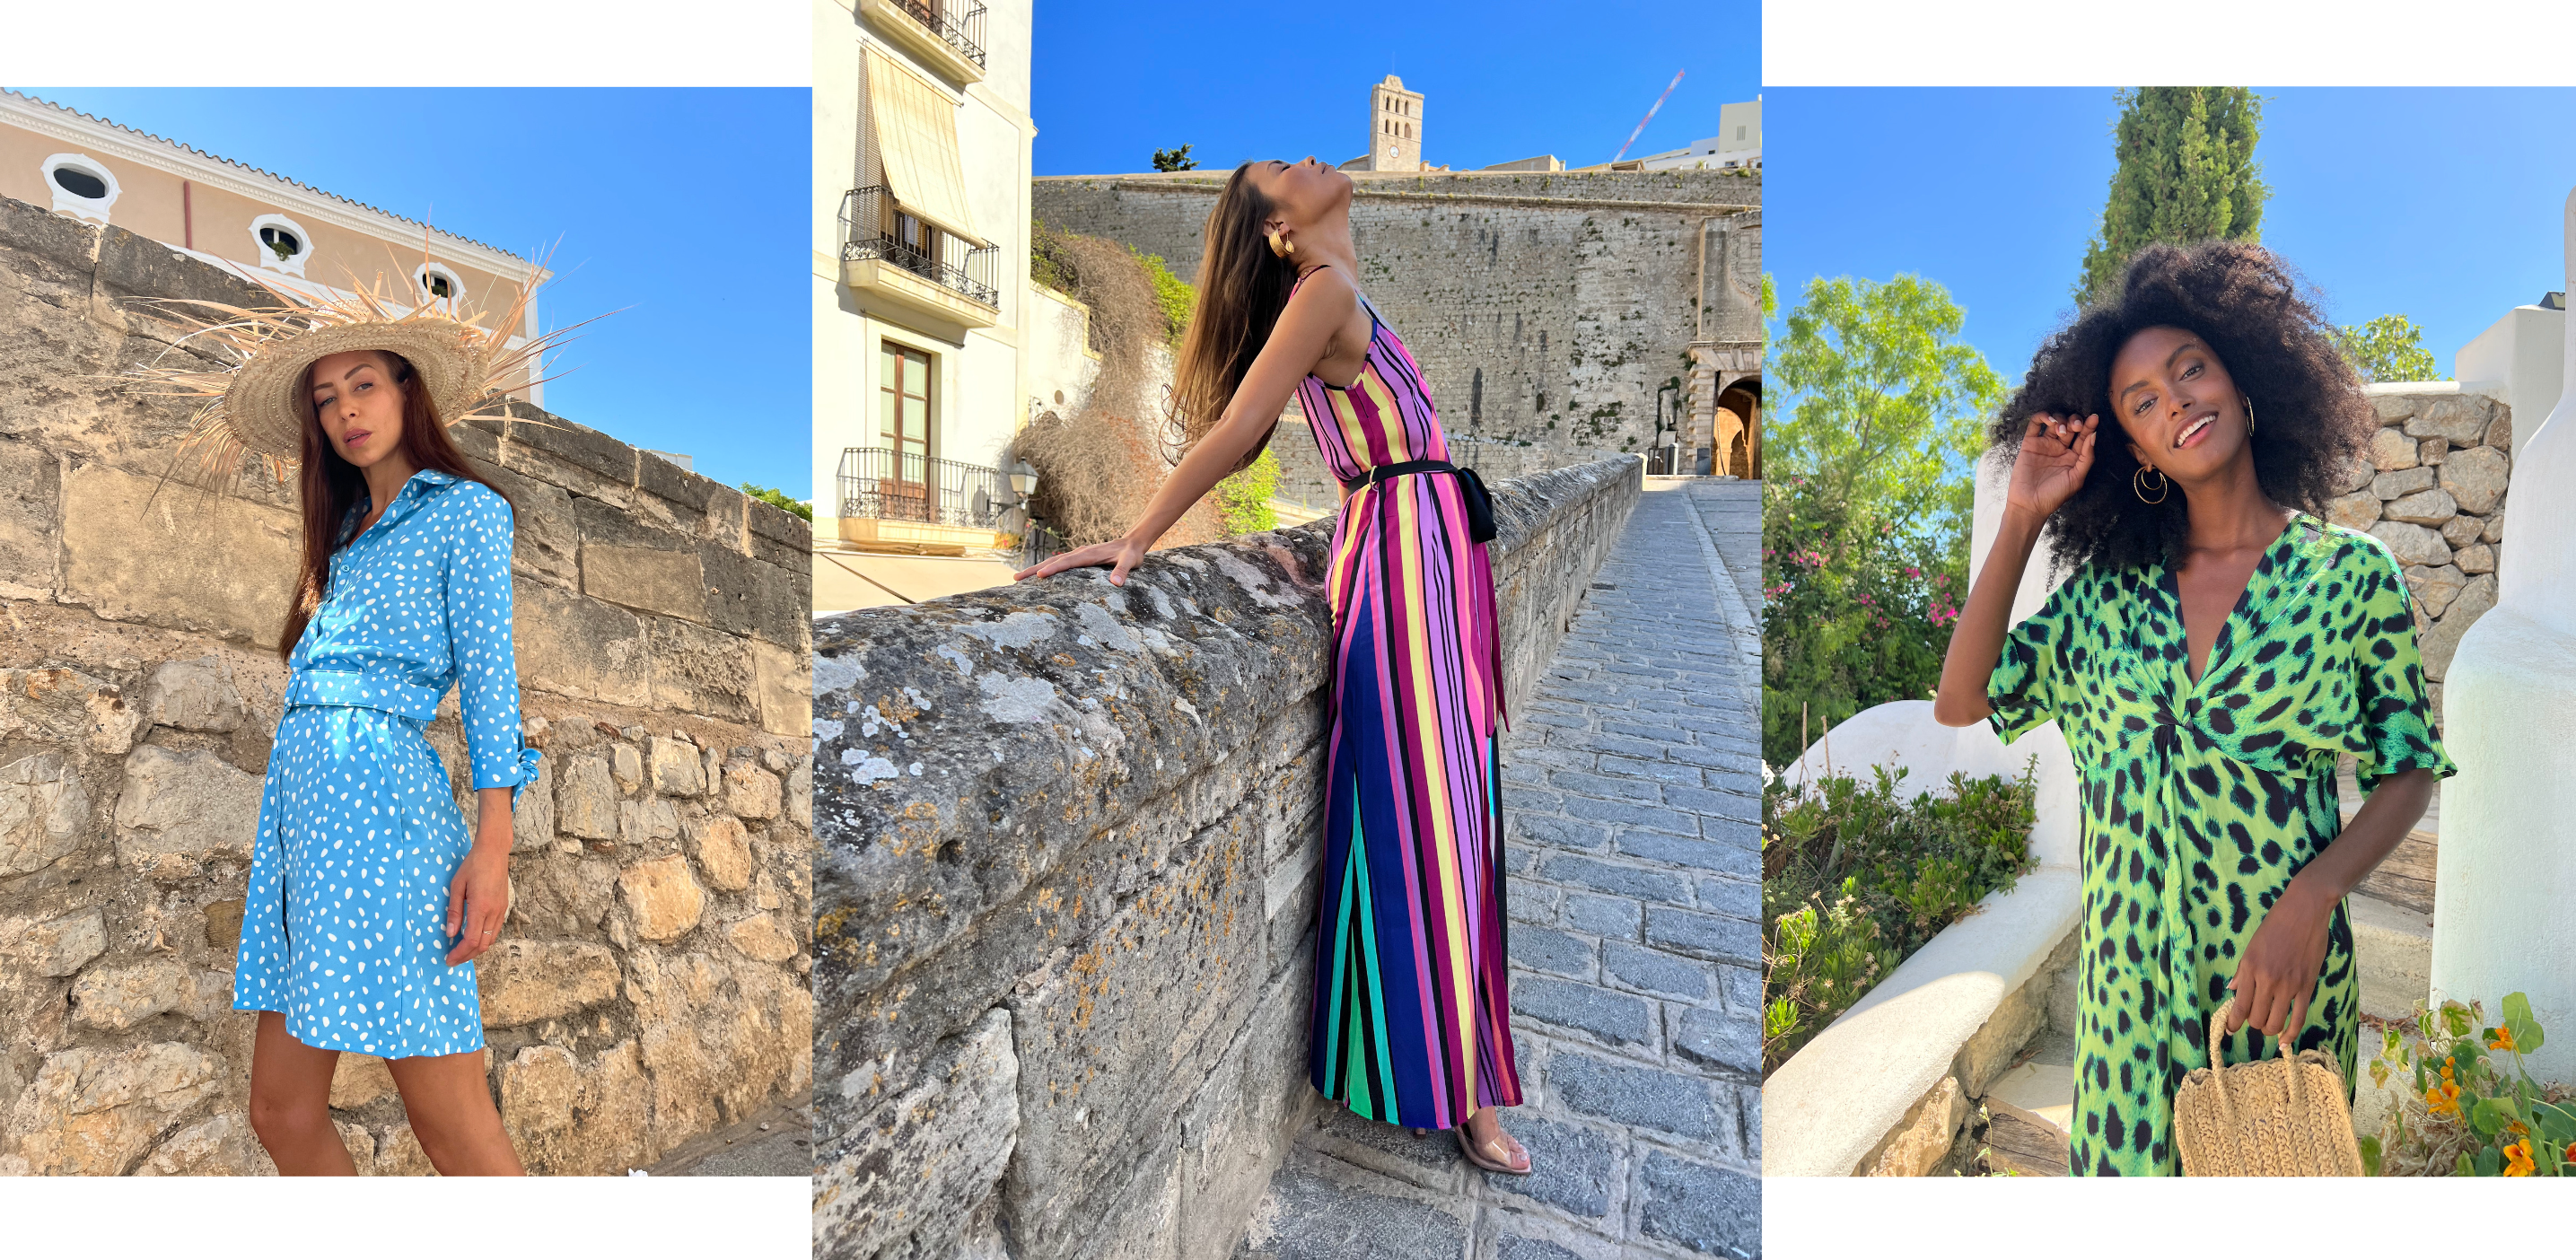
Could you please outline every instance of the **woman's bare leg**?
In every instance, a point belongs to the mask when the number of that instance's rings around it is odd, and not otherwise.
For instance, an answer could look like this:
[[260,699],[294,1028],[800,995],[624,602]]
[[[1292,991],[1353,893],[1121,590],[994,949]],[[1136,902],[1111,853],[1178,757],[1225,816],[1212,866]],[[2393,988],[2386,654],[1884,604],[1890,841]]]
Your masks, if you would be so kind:
[[329,1094],[339,1052],[311,1047],[294,1038],[279,1012],[259,1012],[257,1022],[252,1066],[249,1114],[253,1129],[281,1175],[356,1175],[356,1167],[329,1114]]
[[504,1129],[488,1088],[480,1050],[440,1056],[421,1056],[386,1060],[416,1137],[431,1162],[441,1175],[525,1176],[525,1172]]

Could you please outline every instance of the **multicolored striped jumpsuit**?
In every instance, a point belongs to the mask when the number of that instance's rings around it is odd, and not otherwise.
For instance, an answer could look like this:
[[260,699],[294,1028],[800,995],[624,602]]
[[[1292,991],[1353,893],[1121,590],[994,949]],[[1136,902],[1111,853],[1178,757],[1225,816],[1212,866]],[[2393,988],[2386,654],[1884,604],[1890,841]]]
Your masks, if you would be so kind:
[[[1364,1116],[1409,1127],[1452,1128],[1480,1108],[1522,1101],[1509,1028],[1497,732],[1502,713],[1492,575],[1484,545],[1472,542],[1458,477],[1430,471],[1400,475],[1354,489],[1341,506],[1331,545],[1328,594],[1337,634],[1326,770],[1327,804],[1310,1039],[1310,1075],[1317,1090]],[[1429,392],[1402,341],[1363,297],[1373,327],[1364,369],[1347,388],[1307,375],[1297,393],[1328,468],[1345,484],[1361,480],[1375,467],[1450,456]]]

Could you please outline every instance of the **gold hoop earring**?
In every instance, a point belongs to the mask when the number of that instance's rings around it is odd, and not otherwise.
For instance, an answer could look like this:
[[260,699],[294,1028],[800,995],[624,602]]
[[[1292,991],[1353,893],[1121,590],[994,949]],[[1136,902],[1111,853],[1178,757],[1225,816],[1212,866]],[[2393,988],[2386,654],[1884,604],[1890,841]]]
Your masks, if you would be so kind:
[[[2169,492],[2169,483],[2160,470],[2142,464],[2133,474],[2133,492],[2142,503],[2153,505],[2162,503]],[[2158,496],[2153,499],[2148,499],[2143,492],[2143,476],[2150,471],[2156,471],[2158,478]]]
[[2249,398],[2240,396],[2240,400],[2246,412],[2248,421],[2248,437],[2252,436],[2255,430],[2255,415],[2253,406]]
[[1283,241],[1283,234],[1274,228],[1266,233],[1269,247],[1274,256],[1284,259],[1292,257],[1295,247],[1293,241]]

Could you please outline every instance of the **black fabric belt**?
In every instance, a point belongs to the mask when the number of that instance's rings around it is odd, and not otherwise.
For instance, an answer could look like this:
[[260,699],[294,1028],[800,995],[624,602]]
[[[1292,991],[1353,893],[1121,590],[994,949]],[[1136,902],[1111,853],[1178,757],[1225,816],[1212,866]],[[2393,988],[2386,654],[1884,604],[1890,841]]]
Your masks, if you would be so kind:
[[1446,472],[1455,475],[1458,480],[1467,515],[1471,541],[1481,543],[1492,541],[1497,535],[1492,517],[1490,495],[1475,470],[1459,468],[1445,460],[1421,459],[1371,467],[1362,478],[1343,482],[1345,489],[1355,491],[1363,486],[1371,486],[1395,477],[1417,474]]

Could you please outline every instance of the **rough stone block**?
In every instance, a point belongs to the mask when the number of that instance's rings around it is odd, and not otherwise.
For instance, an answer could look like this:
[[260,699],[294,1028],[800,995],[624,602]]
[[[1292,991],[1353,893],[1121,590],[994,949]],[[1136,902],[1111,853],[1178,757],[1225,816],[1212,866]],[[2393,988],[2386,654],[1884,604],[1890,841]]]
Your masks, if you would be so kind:
[[1463,1202],[1455,1209],[1360,1187],[1322,1172],[1330,1160],[1300,1161],[1281,1169],[1254,1215],[1233,1260],[1359,1260],[1374,1256],[1464,1258],[1471,1237]]
[[256,833],[261,782],[204,751],[175,752],[152,744],[136,748],[127,760],[123,786],[114,809],[117,854],[124,865],[157,880],[174,880],[197,875],[205,861],[220,857],[248,862]]
[[744,826],[732,816],[714,815],[691,821],[685,828],[690,854],[711,886],[724,891],[741,891],[751,884],[753,862]]
[[1714,1068],[1728,1069],[1752,1075],[1760,1072],[1761,1040],[1759,1024],[1752,1014],[1730,1014],[1710,1007],[1672,1010],[1674,1048],[1686,1059]]
[[727,810],[739,817],[756,820],[774,819],[780,811],[782,795],[779,779],[765,770],[753,766],[737,764],[727,768],[723,776],[724,803]]
[[668,551],[584,543],[581,557],[582,591],[590,597],[637,610],[702,622],[708,620],[706,584],[696,551]]
[[50,918],[15,916],[0,920],[0,958],[28,968],[41,977],[70,976],[106,949],[106,934],[102,910],[92,908]]
[[248,715],[244,703],[220,657],[211,653],[196,659],[168,661],[156,669],[143,687],[142,718],[153,725],[208,732],[236,731]]
[[2384,502],[2403,498],[2430,490],[2437,484],[2437,470],[2419,466],[2412,466],[2399,471],[2381,473],[2372,480],[2371,492]]
[[206,632],[258,644],[273,643],[282,626],[301,551],[300,524],[292,514],[228,496],[162,492],[157,478],[126,473],[101,463],[75,466],[63,479],[62,597],[109,619]]
[[802,738],[813,733],[812,658],[808,652],[780,647],[755,638],[750,643],[754,672],[753,681],[761,729],[771,734]]
[[2437,397],[2421,408],[2414,417],[2403,424],[2403,433],[2414,438],[2441,437],[2458,446],[2474,446],[2482,440],[2491,417],[2490,405],[2486,399],[2472,395]]
[[648,644],[643,623],[632,613],[541,582],[514,580],[515,645],[522,687],[640,709],[653,701],[654,649]]
[[258,1141],[245,1114],[238,1111],[226,1111],[184,1128],[160,1145],[132,1172],[136,1176],[276,1176],[275,1165]]
[[651,694],[653,705],[739,722],[758,722],[759,716],[750,641],[682,621],[654,617],[647,623]]
[[650,740],[650,774],[653,790],[662,796],[693,797],[703,794],[706,787],[700,750],[696,745],[678,740],[657,736]]
[[2437,682],[2443,680],[2461,639],[2478,618],[2494,607],[2497,601],[2497,582],[2495,573],[2484,573],[2470,579],[2450,602],[2443,617],[2422,639],[2420,649],[2423,672],[2427,678]]
[[197,1103],[220,1092],[227,1073],[222,1060],[185,1044],[162,1042],[113,1049],[80,1045],[46,1055],[32,1082],[17,1096],[6,1129],[19,1137],[18,1155],[34,1175],[122,1175],[157,1145],[158,1135]]
[[2451,550],[2438,533],[2418,525],[2395,521],[2381,521],[2365,531],[2384,542],[2401,565],[2419,565],[2438,566],[2451,563]]
[[1715,999],[1714,967],[1707,963],[1617,941],[1604,942],[1602,963],[1605,974],[1629,988],[1660,996],[1699,1001]]
[[2417,467],[2419,460],[2419,443],[2397,428],[2383,427],[2373,435],[2368,456],[2373,467],[2383,473]]
[[2494,419],[2490,421],[2484,435],[2483,444],[2489,447],[2510,451],[2512,444],[2512,419],[2509,408],[2498,405]]
[[1665,1133],[1698,1142],[1733,1144],[1732,1119],[1718,1108],[1710,1081],[1653,1068],[1618,1063],[1580,1052],[1568,1051],[1554,1056],[1548,1065],[1549,1081],[1557,1099],[1576,1113]]
[[55,585],[56,549],[54,545],[60,510],[59,470],[52,454],[34,443],[0,435],[0,590],[15,588],[31,596],[50,592]]
[[2444,462],[2440,471],[2440,487],[2454,498],[2460,511],[2482,515],[2491,511],[2502,501],[2509,478],[2509,457],[2503,450],[2490,446],[2477,446],[2458,452]]
[[1646,908],[1644,940],[1687,954],[1725,961],[1759,960],[1759,930],[1749,921],[1663,906],[1650,905]]
[[1650,1044],[1655,1040],[1656,1024],[1654,1007],[1640,998],[1588,984],[1530,976],[1516,976],[1511,985],[1511,1001],[1514,1013],[1568,1028],[1582,1030],[1613,1044]]
[[1587,939],[1544,928],[1520,927],[1509,932],[1511,962],[1515,965],[1587,981],[1594,979],[1597,971],[1595,943]]
[[566,834],[593,840],[610,840],[617,836],[619,792],[611,777],[608,760],[600,756],[582,755],[570,758],[556,784],[555,812],[558,826]]
[[960,1035],[942,1043],[900,1093],[881,1093],[883,1082],[853,1079],[837,1084],[844,1097],[866,1104],[853,1125],[819,1139],[813,1199],[816,1260],[864,1260],[884,1254],[946,1256],[974,1210],[990,1196],[1013,1154],[1020,1123],[1020,1064],[1013,1051],[1010,1012],[996,1007]]
[[2468,580],[2461,569],[2452,565],[2438,567],[2414,566],[2404,570],[2405,580],[2416,601],[2428,617],[2441,617]]
[[0,877],[40,871],[78,848],[85,834],[92,802],[73,765],[58,753],[41,752],[0,765]]
[[2455,553],[2454,562],[2463,573],[2473,575],[2493,572],[2495,568],[2494,548],[2484,543],[2476,543],[2464,547]]
[[619,893],[640,937],[656,942],[678,938],[696,926],[704,910],[706,894],[690,872],[685,857],[674,854],[638,863],[626,869],[618,878]]
[[80,974],[71,987],[70,997],[73,1023],[112,1032],[124,1032],[152,1017],[178,1007],[189,989],[190,978],[186,967],[175,958],[153,957],[126,965],[94,967]]
[[567,1016],[617,997],[623,980],[614,954],[607,945],[583,941],[506,939],[489,948],[477,961],[477,981],[484,1025],[495,1028],[515,1027]]
[[2446,543],[2456,551],[2473,543],[2483,531],[2486,523],[2483,518],[2462,514],[2443,524],[2439,529]]
[[649,1133],[648,1108],[650,1093],[636,1041],[623,1040],[603,1050],[585,1064],[563,1047],[541,1044],[524,1047],[498,1071],[499,1108],[505,1129],[531,1172],[555,1175],[617,1175],[638,1161],[650,1159],[661,1150]]
[[1565,922],[1575,929],[1607,939],[1639,939],[1641,923],[1641,904],[1634,899],[1585,893],[1570,893],[1566,895],[1563,913]]
[[2458,514],[2459,508],[2450,493],[2440,487],[2406,495],[2385,505],[2381,513],[2385,519],[2430,527],[2438,527],[2451,520]]
[[774,913],[762,913],[726,925],[722,933],[728,943],[748,957],[767,963],[780,963],[794,957],[801,949],[797,939]]
[[1748,1255],[1760,1252],[1762,1203],[1760,1179],[1741,1172],[1687,1160],[1662,1151],[1647,1152],[1638,1182],[1641,1201],[1639,1224],[1643,1233],[1695,1252],[1717,1255]]
[[2381,517],[2381,500],[2374,492],[2365,488],[2359,492],[2344,494],[2333,499],[2327,505],[2326,517],[2332,523],[2354,529],[2366,529]]
[[706,621],[720,630],[799,650],[809,640],[812,603],[810,573],[788,569],[712,543],[701,543],[699,553],[706,589]]

